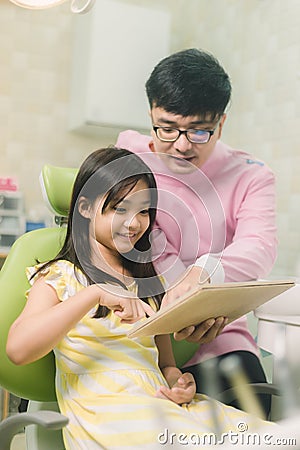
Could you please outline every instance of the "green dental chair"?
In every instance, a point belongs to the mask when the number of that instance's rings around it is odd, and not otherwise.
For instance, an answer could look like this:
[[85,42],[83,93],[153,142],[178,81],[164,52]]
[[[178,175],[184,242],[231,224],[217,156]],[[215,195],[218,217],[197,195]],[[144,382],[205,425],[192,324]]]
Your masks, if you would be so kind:
[[[66,425],[67,419],[58,413],[54,386],[55,372],[54,356],[52,352],[40,360],[24,366],[17,366],[10,362],[5,353],[7,334],[10,326],[22,310],[25,303],[25,293],[29,286],[24,270],[28,266],[34,265],[37,260],[45,261],[55,256],[59,249],[65,234],[65,228],[61,226],[56,226],[52,228],[45,228],[32,231],[21,236],[13,245],[0,272],[0,290],[1,294],[0,307],[0,386],[19,397],[30,400],[27,413],[22,413],[9,417],[0,423],[0,450],[9,450],[11,441],[14,433],[21,430],[30,423],[40,425],[26,428],[26,447],[31,450],[60,450],[64,448],[60,431],[52,431]],[[78,170],[45,166],[41,175],[42,185],[52,209],[57,217],[56,222],[62,221],[62,217],[67,216],[69,200],[74,179]]]
[[[12,247],[0,272],[0,289],[1,295],[0,306],[0,387],[21,398],[29,399],[28,412],[13,415],[0,422],[0,450],[9,450],[14,435],[25,427],[26,441],[26,449],[31,450],[64,450],[61,428],[67,424],[68,420],[58,412],[55,391],[55,368],[54,357],[52,352],[38,361],[24,366],[17,366],[10,362],[5,351],[8,330],[25,305],[25,293],[29,286],[25,273],[25,268],[34,265],[37,260],[41,262],[49,260],[56,255],[63,241],[66,229],[64,223],[67,216],[73,183],[77,173],[77,169],[63,168],[45,165],[41,174],[41,184],[44,197],[55,216],[55,226],[36,230],[26,233],[17,240]],[[186,342],[174,343],[175,358],[179,366],[192,357],[197,346]]]

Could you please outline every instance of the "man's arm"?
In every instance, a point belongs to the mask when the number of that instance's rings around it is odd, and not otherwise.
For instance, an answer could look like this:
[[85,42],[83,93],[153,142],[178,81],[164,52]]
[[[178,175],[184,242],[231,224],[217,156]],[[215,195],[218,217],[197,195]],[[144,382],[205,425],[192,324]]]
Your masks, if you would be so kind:
[[[275,181],[273,173],[267,168],[250,180],[242,180],[241,184],[236,186],[237,196],[232,202],[231,211],[226,213],[226,241],[223,248],[219,248],[217,253],[210,253],[202,255],[193,264],[203,269],[208,273],[210,282],[217,283],[253,280],[267,276],[273,267],[277,254],[276,204],[275,195]],[[187,269],[178,256],[178,248],[173,248],[166,236],[158,244],[158,248],[165,248],[155,263],[160,272],[165,272],[165,276],[170,283],[178,280]],[[161,235],[167,234],[163,223],[157,222]],[[187,273],[181,278],[186,279]]]
[[230,282],[252,280],[265,277],[269,274],[273,266],[277,256],[276,204],[275,195],[275,181],[273,173],[269,171],[258,179],[256,179],[247,187],[247,193],[236,212],[236,226],[232,241],[224,250],[220,260],[225,273],[225,282]]
[[[172,289],[168,291],[162,304],[170,303],[200,281],[215,282],[222,282],[222,271],[225,276],[225,281],[243,281],[265,277],[271,270],[275,261],[277,253],[277,242],[275,218],[275,181],[272,172],[267,169],[247,186],[246,194],[243,198],[238,207],[234,210],[235,230],[231,241],[223,251],[217,254],[202,255],[196,262],[193,268],[185,272],[178,283]],[[200,324],[200,328],[184,330],[176,335],[176,339],[180,340],[189,336],[188,340],[196,342],[207,342],[211,340],[208,334],[204,332],[204,324]],[[176,252],[168,242],[166,249],[159,263],[161,267],[168,265],[170,261],[175,260]],[[226,322],[219,318],[213,326],[220,325],[219,329],[214,331],[210,334],[213,338],[221,332]],[[176,260],[176,267],[179,267],[180,260]]]

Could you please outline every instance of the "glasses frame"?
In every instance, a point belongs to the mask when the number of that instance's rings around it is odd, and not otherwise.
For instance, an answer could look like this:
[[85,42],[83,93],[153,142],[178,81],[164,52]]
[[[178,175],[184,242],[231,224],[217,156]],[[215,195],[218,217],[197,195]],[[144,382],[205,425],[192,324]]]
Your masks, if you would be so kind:
[[[173,127],[159,126],[153,125],[152,127],[158,139],[163,142],[176,142],[182,134],[184,134],[186,138],[190,143],[197,144],[204,144],[208,143],[211,138],[211,137],[215,132],[217,126],[212,130],[197,130],[195,129],[181,130],[177,128]],[[188,133],[190,132],[194,132],[195,131],[201,131],[205,132],[209,134],[208,140],[204,142],[197,142],[193,141],[188,137]],[[164,129],[166,128],[171,129],[178,132],[178,136],[174,139],[163,139],[158,136],[157,131],[159,129]]]

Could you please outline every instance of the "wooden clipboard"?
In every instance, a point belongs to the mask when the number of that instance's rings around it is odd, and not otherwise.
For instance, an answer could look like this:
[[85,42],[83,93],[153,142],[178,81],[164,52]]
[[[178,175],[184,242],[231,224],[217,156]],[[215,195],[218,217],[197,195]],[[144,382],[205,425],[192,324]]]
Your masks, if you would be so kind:
[[282,293],[296,284],[289,280],[283,280],[281,281],[254,281],[234,283],[226,283],[219,285],[205,285],[192,292],[186,294],[148,318],[143,319],[136,323],[128,334],[129,337],[138,337],[173,333],[191,325],[196,325],[210,318],[215,318],[221,316],[227,317],[229,323],[244,315]]

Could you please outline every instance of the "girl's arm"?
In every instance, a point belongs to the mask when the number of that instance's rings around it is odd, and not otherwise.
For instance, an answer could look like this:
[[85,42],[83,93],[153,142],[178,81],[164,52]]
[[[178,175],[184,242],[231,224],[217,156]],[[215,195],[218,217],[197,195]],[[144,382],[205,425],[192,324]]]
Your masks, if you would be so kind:
[[154,337],[159,351],[159,366],[170,387],[161,386],[155,396],[168,399],[178,404],[190,403],[196,392],[196,385],[192,374],[188,373],[182,373],[176,366],[175,358],[174,358],[171,341],[169,335],[162,335]]
[[93,285],[89,286],[63,302],[59,300],[55,289],[45,282],[44,278],[40,277],[35,282],[31,288],[29,294],[28,299],[22,312],[12,325],[9,331],[6,349],[8,357],[16,364],[20,365],[32,362],[44,356],[52,350],[57,344],[78,321],[94,306],[98,303],[100,295],[98,285]]
[[6,349],[8,357],[16,364],[20,365],[32,362],[48,354],[67,333],[95,306],[99,304],[107,307],[120,317],[122,322],[131,323],[143,318],[147,312],[148,316],[154,313],[150,306],[136,297],[131,293],[117,286],[99,285],[94,284],[87,287],[62,302],[57,296],[55,289],[45,282],[44,277],[39,277],[30,289],[28,300],[21,314],[12,325],[9,331]]

